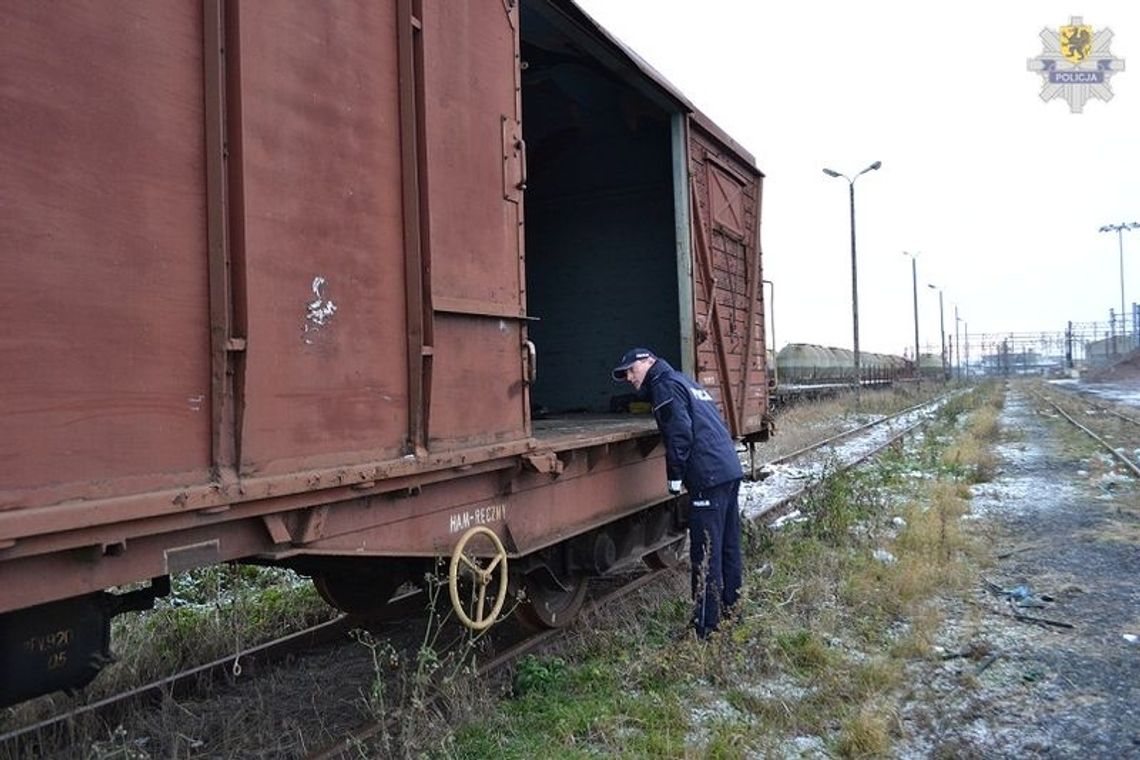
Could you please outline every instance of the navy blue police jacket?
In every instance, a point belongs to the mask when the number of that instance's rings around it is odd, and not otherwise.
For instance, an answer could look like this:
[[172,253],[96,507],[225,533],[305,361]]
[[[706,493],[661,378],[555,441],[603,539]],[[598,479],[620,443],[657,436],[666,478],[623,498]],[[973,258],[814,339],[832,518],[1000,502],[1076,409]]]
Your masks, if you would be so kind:
[[656,422],[665,443],[668,480],[682,480],[690,494],[743,477],[743,472],[735,446],[712,396],[702,387],[659,357],[648,371],[644,382]]

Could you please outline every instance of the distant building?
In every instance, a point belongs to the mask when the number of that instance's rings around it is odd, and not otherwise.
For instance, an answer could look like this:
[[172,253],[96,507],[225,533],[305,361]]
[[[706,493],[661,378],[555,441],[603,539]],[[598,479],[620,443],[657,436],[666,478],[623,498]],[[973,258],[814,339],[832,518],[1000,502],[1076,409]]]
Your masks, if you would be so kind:
[[1034,350],[1027,349],[1022,351],[1002,350],[982,356],[980,366],[982,373],[986,375],[1052,375],[1064,372],[1065,358],[1062,356],[1043,355]]
[[1089,367],[1098,367],[1113,363],[1137,348],[1137,337],[1134,333],[1109,337],[1099,340],[1085,342],[1085,356]]

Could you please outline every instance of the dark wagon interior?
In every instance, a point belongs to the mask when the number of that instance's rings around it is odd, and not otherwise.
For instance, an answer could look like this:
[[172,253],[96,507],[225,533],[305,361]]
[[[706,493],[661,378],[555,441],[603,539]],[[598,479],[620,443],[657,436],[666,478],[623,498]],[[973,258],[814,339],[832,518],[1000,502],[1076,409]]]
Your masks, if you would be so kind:
[[645,75],[630,66],[555,3],[540,2],[521,5],[522,107],[528,166],[525,213],[526,296],[530,338],[538,352],[538,377],[531,394],[534,418],[564,413],[617,411],[631,387],[610,380],[610,368],[625,350],[634,345],[647,347],[681,368],[681,322],[675,206],[672,117],[677,110]]

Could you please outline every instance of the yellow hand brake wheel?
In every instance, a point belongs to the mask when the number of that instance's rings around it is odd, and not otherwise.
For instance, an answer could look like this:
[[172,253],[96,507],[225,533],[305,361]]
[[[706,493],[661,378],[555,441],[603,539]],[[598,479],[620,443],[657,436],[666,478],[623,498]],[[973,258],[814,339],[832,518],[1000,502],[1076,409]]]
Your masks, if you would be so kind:
[[[462,624],[474,630],[484,630],[491,626],[501,611],[506,599],[508,581],[506,552],[500,539],[493,531],[484,526],[474,526],[464,533],[454,548],[449,566],[448,587],[453,608]],[[494,554],[490,557],[481,557],[467,554],[468,544],[478,536],[485,536],[493,546]],[[472,584],[470,614],[460,599],[459,584],[461,573],[471,579]],[[487,600],[487,589],[494,581],[496,569],[498,573],[497,590],[494,594],[494,602],[489,612],[485,609]]]

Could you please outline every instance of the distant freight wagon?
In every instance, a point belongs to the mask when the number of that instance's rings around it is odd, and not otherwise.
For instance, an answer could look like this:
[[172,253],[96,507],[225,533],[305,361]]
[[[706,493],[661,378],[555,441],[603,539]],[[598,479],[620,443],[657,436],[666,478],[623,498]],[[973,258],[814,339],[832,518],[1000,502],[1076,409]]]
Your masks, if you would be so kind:
[[[762,178],[752,158],[644,63],[567,0],[397,0],[386,2],[35,3],[1,0],[0,51],[3,360],[0,371],[0,704],[88,682],[108,653],[110,616],[149,605],[173,572],[229,561],[278,564],[310,575],[328,602],[363,614],[381,608],[398,586],[451,557],[450,594],[460,616],[476,628],[491,624],[508,594],[526,589],[521,615],[536,625],[561,626],[577,612],[589,578],[635,562],[670,563],[683,545],[686,503],[667,494],[663,450],[650,417],[630,413],[608,369],[630,345],[648,345],[711,388],[736,438],[750,443],[770,434],[759,224]],[[152,587],[120,595],[105,590],[148,578]]]

